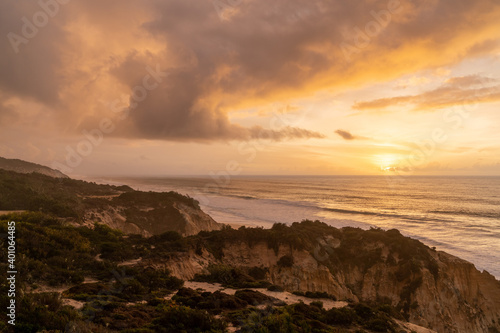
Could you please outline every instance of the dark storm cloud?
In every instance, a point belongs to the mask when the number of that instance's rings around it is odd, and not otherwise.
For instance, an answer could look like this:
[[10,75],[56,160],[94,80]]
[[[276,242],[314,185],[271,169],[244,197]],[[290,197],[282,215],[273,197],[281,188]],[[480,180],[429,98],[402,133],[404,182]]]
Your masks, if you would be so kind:
[[[487,0],[428,1],[420,0],[408,2],[391,0],[321,1],[290,0],[262,1],[242,0],[221,18],[212,1],[174,0],[72,1],[60,6],[59,12],[15,53],[8,38],[2,38],[0,58],[0,88],[4,92],[3,99],[15,98],[37,101],[43,111],[55,114],[57,119],[63,119],[66,131],[81,131],[83,127],[96,126],[100,118],[114,114],[98,105],[104,91],[112,93],[114,89],[129,93],[142,82],[147,67],[159,66],[170,74],[135,107],[112,135],[131,138],[149,138],[169,140],[241,140],[264,137],[274,140],[324,137],[320,133],[283,124],[279,127],[242,125],[231,120],[231,111],[309,96],[328,87],[342,87],[352,83],[396,77],[408,69],[397,55],[391,58],[386,55],[425,40],[420,49],[423,58],[412,62],[415,70],[443,63],[458,62],[468,54],[482,55],[483,44],[494,45],[491,36],[477,37],[476,48],[450,60],[446,50],[460,52],[450,40],[490,26],[492,21],[479,19],[492,13],[491,3]],[[10,32],[21,33],[23,16],[32,21],[33,14],[41,10],[38,2],[5,0],[0,3],[0,32],[4,37]],[[382,29],[368,40],[363,47],[356,46],[356,28],[365,32],[368,23],[380,20],[380,13],[395,4],[398,10],[390,16]],[[345,42],[357,49],[348,62],[340,46]],[[438,55],[434,51],[438,45],[442,51]]]

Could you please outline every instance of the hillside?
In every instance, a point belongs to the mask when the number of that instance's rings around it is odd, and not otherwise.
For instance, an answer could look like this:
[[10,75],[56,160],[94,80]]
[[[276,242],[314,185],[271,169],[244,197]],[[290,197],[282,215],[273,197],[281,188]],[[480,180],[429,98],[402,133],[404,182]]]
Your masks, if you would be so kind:
[[24,210],[41,212],[61,218],[76,225],[88,225],[92,226],[94,222],[99,222],[128,233],[148,236],[169,231],[176,231],[183,235],[191,235],[203,230],[221,229],[222,225],[216,222],[201,210],[195,200],[175,192],[161,193],[136,191],[127,186],[118,186],[104,185],[67,178],[55,178],[37,173],[25,174],[0,169],[0,211],[7,211]]
[[[138,235],[128,236],[101,224],[95,224],[93,228],[72,226],[41,213],[18,213],[0,217],[0,233],[7,231],[7,221],[16,221],[17,243],[19,251],[15,264],[19,272],[16,282],[18,292],[17,301],[20,305],[16,323],[16,331],[23,332],[45,331],[154,333],[152,332],[281,332],[285,333],[372,332],[432,332],[406,322],[396,308],[384,303],[366,303],[350,300],[336,300],[336,296],[317,292],[293,295],[283,298],[280,287],[269,282],[266,267],[253,267],[247,271],[244,267],[217,266],[213,260],[218,251],[206,252],[211,241],[204,235],[181,237],[178,233],[170,232],[147,238]],[[160,263],[173,260],[178,263],[178,257],[201,254],[201,273],[195,279],[213,282],[222,282],[236,289],[202,291],[199,286],[218,288],[216,284],[186,282]],[[250,230],[261,233],[261,229],[235,230],[226,229],[209,235],[220,237],[235,236],[239,240],[246,239]],[[0,306],[4,307],[9,300],[6,295],[7,283],[1,282]],[[8,328],[0,321],[0,331],[9,333]],[[0,261],[0,269],[7,270],[7,264]],[[287,267],[286,260],[280,260],[279,266]],[[6,255],[5,246],[1,246],[0,255]]]
[[33,173],[37,173],[52,177],[59,178],[68,178],[68,176],[57,170],[41,165],[17,159],[7,159],[0,156],[0,169],[12,171],[25,174]]
[[[16,283],[23,291],[21,300],[25,306],[19,317],[20,326],[34,328],[26,331],[71,329],[81,332],[285,332],[289,333],[364,332],[451,333],[500,332],[500,283],[487,273],[477,271],[473,265],[443,252],[438,252],[393,230],[343,228],[337,229],[320,222],[305,221],[288,226],[277,224],[271,229],[249,228],[232,229],[227,227],[220,231],[202,232],[195,236],[182,237],[175,231],[149,237],[129,236],[101,224],[95,224],[92,228],[71,226],[41,213],[23,213],[0,217],[0,232],[5,232],[7,221],[17,220],[19,270],[23,272]],[[283,290],[294,293],[295,300],[288,293],[281,297]],[[1,303],[6,301],[6,292],[0,294]],[[0,268],[6,270],[5,263],[1,263]]]

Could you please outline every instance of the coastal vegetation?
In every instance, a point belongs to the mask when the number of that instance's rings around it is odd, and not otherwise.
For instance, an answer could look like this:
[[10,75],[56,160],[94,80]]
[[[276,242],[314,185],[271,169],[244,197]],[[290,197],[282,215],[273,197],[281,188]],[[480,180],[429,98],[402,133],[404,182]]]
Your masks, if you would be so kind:
[[[171,275],[168,269],[146,265],[122,265],[127,262],[139,259],[148,262],[196,249],[201,244],[211,245],[214,237],[223,243],[239,240],[251,241],[266,240],[271,248],[277,243],[304,247],[320,232],[326,231],[339,236],[338,230],[319,223],[307,221],[288,227],[279,224],[270,230],[242,228],[238,230],[226,229],[216,232],[203,232],[196,236],[182,237],[176,232],[168,232],[147,238],[137,235],[128,235],[98,223],[91,226],[73,226],[54,216],[39,212],[24,212],[0,216],[0,233],[6,231],[8,221],[15,220],[19,253],[16,265],[23,274],[19,274],[17,283],[20,308],[16,332],[62,331],[71,325],[85,332],[225,332],[228,326],[239,327],[241,332],[349,332],[361,329],[371,332],[394,332],[395,326],[393,318],[400,316],[397,310],[388,306],[351,304],[345,308],[325,310],[321,301],[305,304],[288,305],[262,293],[245,288],[280,289],[265,280],[266,270],[258,267],[247,270],[225,265],[210,265],[206,274],[197,275],[195,280],[222,283],[226,286],[238,289],[233,296],[219,291],[212,293],[183,288],[183,281]],[[318,292],[305,292],[303,297],[336,299],[333,295]],[[279,261],[279,266],[288,267],[293,263],[293,258],[283,257]],[[285,243],[275,237],[276,230],[283,232],[289,241]],[[301,241],[293,237],[296,228],[306,235]],[[1,306],[6,306],[6,292],[1,292]],[[81,305],[78,310],[68,304],[68,299]],[[7,270],[6,264],[0,263],[0,269]],[[170,300],[165,297],[174,293]]]
[[[176,231],[180,233],[186,233],[187,220],[181,211],[181,206],[203,215],[196,200],[173,191],[160,193],[136,191],[128,186],[103,185],[69,178],[55,178],[37,173],[24,174],[0,169],[0,211],[26,211],[41,212],[56,218],[79,224],[98,222],[115,225],[117,221],[121,221],[122,229],[150,235],[157,235],[169,231]],[[210,224],[205,227],[214,227],[218,224],[206,215]]]

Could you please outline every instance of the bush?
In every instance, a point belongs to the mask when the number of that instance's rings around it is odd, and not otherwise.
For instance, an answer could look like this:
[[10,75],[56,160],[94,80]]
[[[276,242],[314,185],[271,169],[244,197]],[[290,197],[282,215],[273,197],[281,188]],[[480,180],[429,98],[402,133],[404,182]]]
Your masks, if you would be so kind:
[[356,312],[352,309],[348,307],[344,307],[339,309],[333,308],[327,311],[325,318],[327,323],[333,325],[338,325],[349,326],[354,323],[357,317]]
[[328,292],[321,292],[315,291],[317,292],[306,291],[308,292],[305,292],[304,296],[310,298],[326,298],[334,300],[336,300],[336,297],[327,293]]
[[434,277],[435,280],[437,280],[439,276],[439,267],[437,262],[433,259],[428,262],[427,267],[430,272]]
[[260,267],[252,267],[251,269],[250,267],[248,274],[253,278],[256,280],[263,280],[266,278],[266,274],[268,270]]
[[214,283],[221,283],[224,287],[243,288],[266,288],[271,285],[268,281],[257,281],[252,277],[244,272],[240,269],[224,265],[210,265],[208,268],[210,274],[196,274],[194,278],[195,281]]
[[384,318],[378,317],[380,318],[376,318],[372,319],[365,324],[366,328],[376,332],[394,332],[394,328],[392,323],[390,319]]
[[38,294],[26,294],[19,299],[18,300],[19,307],[23,311],[19,311],[16,320],[16,332],[36,332],[44,330],[64,330],[67,324],[71,321],[79,318],[78,312],[69,306],[63,306],[59,294],[55,293],[42,293]]
[[235,292],[235,297],[245,301],[249,304],[253,305],[257,305],[262,304],[266,302],[272,302],[274,299],[271,297],[261,293],[257,291],[249,290],[239,290]]
[[268,287],[267,290],[275,292],[282,292],[285,290],[281,287],[276,285],[272,285]]
[[367,320],[372,318],[374,315],[374,310],[370,307],[366,305],[361,303],[357,303],[354,307],[354,310],[359,317],[363,320]]
[[64,296],[76,299],[81,299],[87,297],[91,295],[95,295],[107,293],[111,290],[111,286],[101,283],[88,283],[86,284],[81,284],[73,287],[69,289],[63,293]]
[[318,307],[316,308],[323,309],[323,302],[319,301],[313,301],[315,302],[311,302],[310,305],[311,306]]
[[294,263],[294,259],[293,256],[289,255],[284,255],[286,256],[283,256],[278,260],[277,265],[281,267],[292,267]]
[[205,311],[203,310],[197,310],[182,306],[164,307],[160,317],[153,320],[151,327],[154,331],[160,333],[183,332],[189,333],[206,332],[223,332],[226,328],[226,324],[221,320],[215,318]]

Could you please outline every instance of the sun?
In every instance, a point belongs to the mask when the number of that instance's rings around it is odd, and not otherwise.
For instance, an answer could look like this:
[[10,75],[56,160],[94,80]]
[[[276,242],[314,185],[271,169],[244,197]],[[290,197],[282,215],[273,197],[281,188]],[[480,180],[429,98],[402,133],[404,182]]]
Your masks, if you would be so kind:
[[381,171],[394,171],[397,166],[399,159],[397,155],[391,154],[384,154],[380,155],[375,155],[374,158],[374,163],[378,166],[379,166]]

